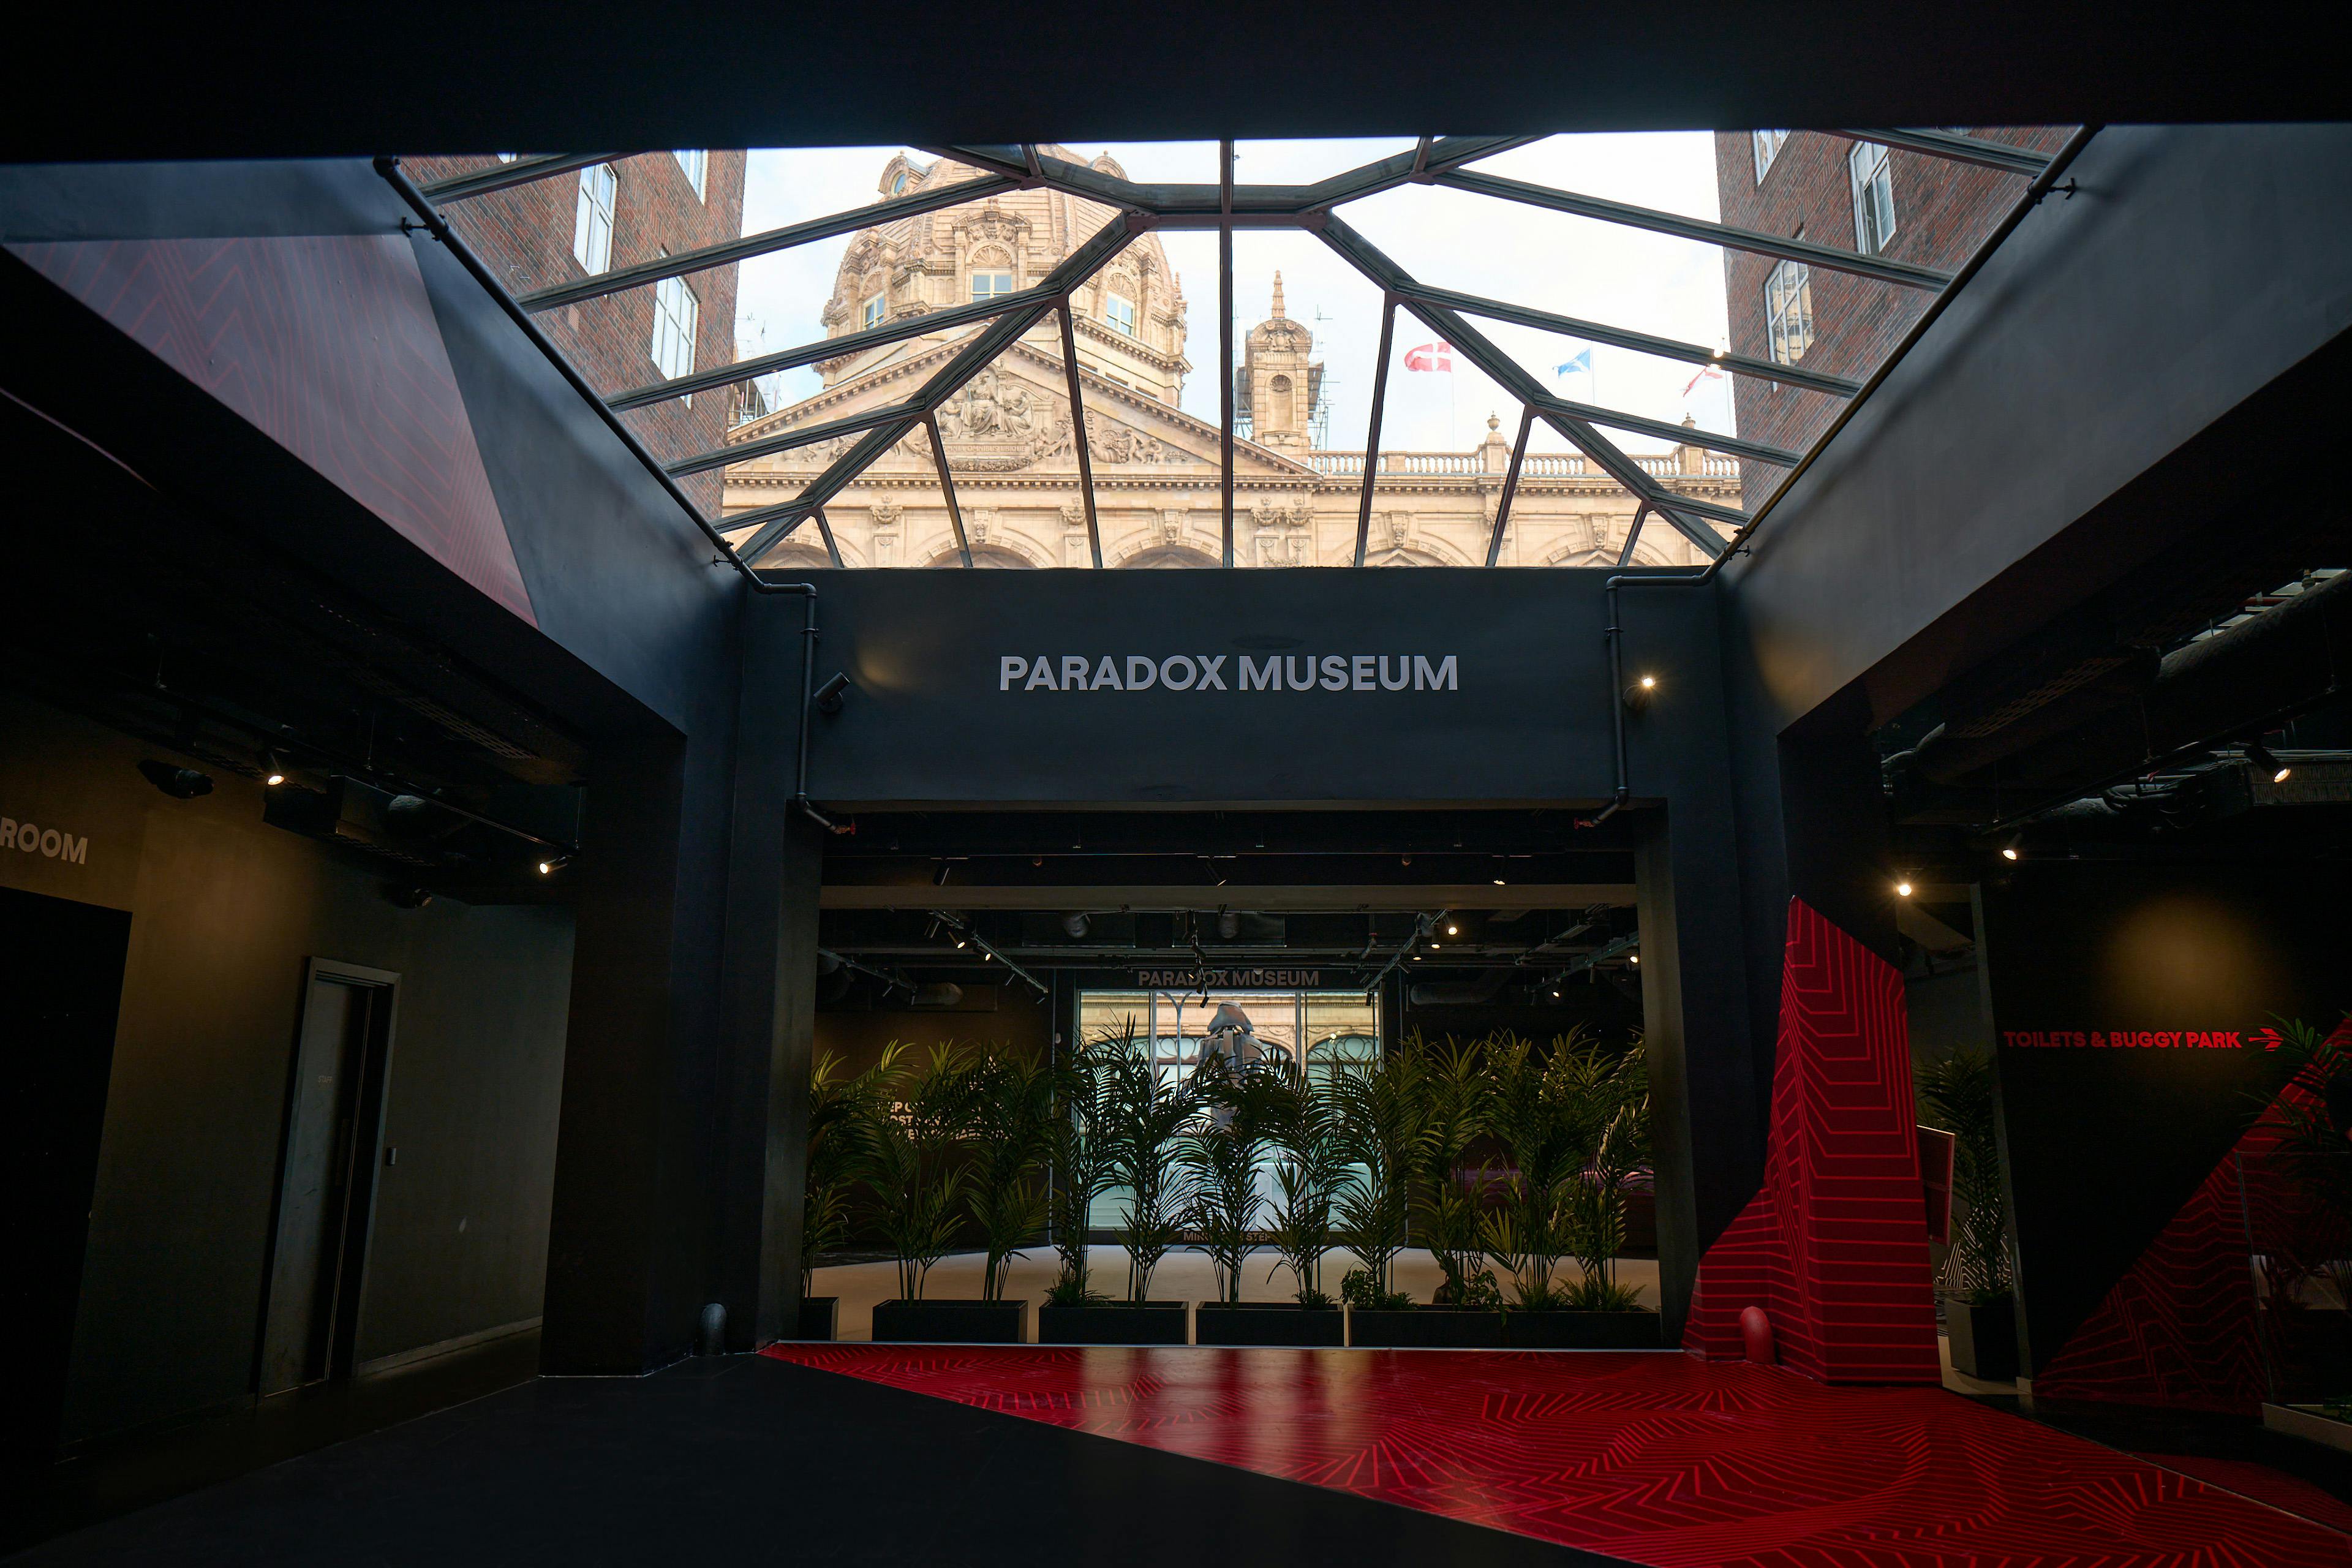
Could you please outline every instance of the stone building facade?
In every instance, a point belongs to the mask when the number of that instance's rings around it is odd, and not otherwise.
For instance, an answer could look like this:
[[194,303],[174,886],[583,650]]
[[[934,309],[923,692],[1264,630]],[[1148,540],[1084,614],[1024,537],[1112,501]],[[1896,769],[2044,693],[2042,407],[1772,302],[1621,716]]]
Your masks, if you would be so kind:
[[[1129,568],[1220,565],[1223,553],[1220,429],[1178,406],[1187,374],[1187,300],[1156,236],[1145,232],[1078,292],[1073,326],[1104,564]],[[973,377],[940,414],[940,426],[974,564],[1003,567],[1086,566],[1091,562],[1058,317],[1049,317]],[[1278,274],[1269,316],[1237,343],[1236,405],[1251,433],[1234,441],[1234,563],[1246,566],[1346,565],[1354,560],[1366,454],[1317,448],[1310,435],[1322,370],[1309,328],[1286,315]],[[829,337],[1034,284],[1111,217],[1111,209],[1058,191],[1012,191],[858,233],[846,244],[824,318]],[[1371,564],[1483,564],[1505,480],[1517,409],[1494,411],[1486,441],[1468,452],[1383,451],[1375,479],[1367,559]],[[928,434],[917,429],[866,468],[825,508],[824,529],[807,524],[767,552],[760,563],[774,567],[854,566],[956,566],[961,562]],[[1543,452],[1527,458],[1501,547],[1501,564],[1600,565],[1617,562],[1638,502],[1582,456]],[[951,358],[971,327],[928,334],[821,363],[816,395],[739,425],[729,439],[751,442],[902,400]],[[750,459],[725,469],[725,510],[740,513],[790,500],[858,437],[850,436]],[[1667,488],[1730,507],[1739,504],[1735,462],[1688,446],[1638,460]],[[877,193],[886,198],[975,176],[946,159],[926,164],[898,156],[883,170]],[[1699,553],[1669,526],[1654,520],[1643,528],[1635,558],[1643,564],[1687,564]],[[1107,155],[1092,166],[1122,174]]]
[[[1994,229],[2028,183],[2026,177],[1906,151],[1863,144],[1827,132],[1717,132],[1716,142],[1719,208],[1723,223],[1950,271],[1958,268]],[[1724,250],[1729,344],[1738,353],[1861,380],[1872,374],[1934,298],[1925,290],[1728,248]],[[1787,384],[1739,376],[1732,387],[1738,429],[1745,437],[1801,453],[1838,415],[1842,399]],[[2065,128],[1969,129],[1975,137],[2054,153],[2066,138]],[[1759,505],[1787,472],[1780,467],[1742,460],[1742,481]],[[1865,194],[1856,188],[1865,180],[1879,187]]]
[[[650,153],[451,204],[444,209],[451,225],[518,296],[588,276],[582,248],[608,271],[740,237],[744,186],[744,153],[713,149],[703,153]],[[657,318],[667,306],[673,334],[686,300],[692,300],[691,364],[705,367],[730,363],[735,354],[737,270],[732,264],[692,274],[679,281],[686,295],[644,287],[541,312],[535,321],[597,389],[611,395],[665,378],[653,355],[662,349],[677,363],[688,356],[661,338]],[[731,394],[721,389],[629,412],[624,416],[657,458],[673,459],[714,449],[730,424]],[[425,184],[497,166],[493,155],[406,159],[411,176]],[[680,481],[708,515],[720,504],[721,480],[710,473]],[[589,225],[583,233],[583,204],[596,211]],[[701,159],[699,190],[691,164]]]

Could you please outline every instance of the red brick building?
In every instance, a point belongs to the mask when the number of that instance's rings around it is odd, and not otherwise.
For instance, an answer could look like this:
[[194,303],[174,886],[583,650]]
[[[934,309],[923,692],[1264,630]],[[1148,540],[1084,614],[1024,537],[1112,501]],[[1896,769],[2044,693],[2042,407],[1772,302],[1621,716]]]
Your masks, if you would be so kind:
[[[739,237],[741,231],[745,154],[741,151],[647,153],[451,204],[448,221],[518,295]],[[538,313],[538,323],[601,392],[618,393],[696,369],[730,363],[735,353],[737,268],[730,265]],[[625,415],[656,456],[671,459],[718,447],[729,426],[734,389],[722,388]],[[492,155],[409,159],[412,176],[425,184],[496,166]],[[720,479],[715,471],[681,481],[709,516],[719,510]]]
[[[1814,131],[1718,132],[1716,145],[1721,219],[1725,224],[1950,271],[1959,267],[1997,225],[2028,184],[2028,177]],[[1924,311],[1934,295],[1922,289],[1739,250],[1724,250],[1730,345],[1735,352],[1859,380],[1867,377]],[[1794,385],[1740,376],[1733,385],[1738,435],[1802,452],[1836,416],[1843,400]],[[1969,129],[1979,138],[2054,153],[2068,133],[2064,128]],[[1761,507],[1788,470],[1743,459],[1742,491],[1751,510]]]

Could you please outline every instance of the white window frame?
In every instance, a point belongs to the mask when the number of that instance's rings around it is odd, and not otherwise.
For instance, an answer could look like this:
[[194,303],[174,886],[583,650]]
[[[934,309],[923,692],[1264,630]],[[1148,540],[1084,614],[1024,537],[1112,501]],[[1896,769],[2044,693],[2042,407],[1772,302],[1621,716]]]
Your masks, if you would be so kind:
[[885,293],[878,290],[865,300],[861,313],[861,330],[874,327],[882,323],[887,314],[887,301]]
[[707,150],[674,150],[673,155],[688,180],[698,200],[707,200],[707,180],[709,153]]
[[1751,144],[1755,166],[1755,178],[1759,186],[1762,183],[1790,133],[1786,128],[1751,131]]
[[1106,293],[1106,319],[1113,329],[1131,338],[1139,337],[1138,321],[1138,307],[1136,303],[1117,293]]
[[1764,288],[1769,353],[1774,362],[1793,366],[1802,359],[1814,338],[1808,265],[1784,258],[1768,274]]
[[1879,143],[1860,141],[1851,146],[1847,162],[1855,226],[1856,249],[1864,256],[1882,253],[1896,234],[1897,223],[1892,187],[1890,148]]
[[613,165],[606,163],[585,167],[580,173],[573,246],[574,258],[590,276],[604,273],[611,268],[617,197],[617,174]]
[[[659,279],[654,286],[654,317],[649,355],[664,381],[693,374],[696,363],[696,342],[698,331],[698,298],[683,276]],[[690,407],[690,394],[681,400]]]
[[[1008,269],[991,268],[987,270],[975,270],[969,275],[969,299],[974,302],[1002,298],[1016,290],[1013,273]],[[1003,279],[1003,287],[992,287],[986,292],[982,291],[981,283],[984,279]]]

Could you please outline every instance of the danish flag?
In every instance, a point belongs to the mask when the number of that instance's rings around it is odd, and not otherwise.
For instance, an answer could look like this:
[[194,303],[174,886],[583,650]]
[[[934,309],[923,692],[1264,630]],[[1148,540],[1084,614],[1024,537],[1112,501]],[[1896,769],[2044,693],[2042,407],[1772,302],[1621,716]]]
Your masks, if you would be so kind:
[[1405,357],[1405,367],[1409,371],[1452,373],[1453,365],[1451,345],[1442,339],[1409,350]]

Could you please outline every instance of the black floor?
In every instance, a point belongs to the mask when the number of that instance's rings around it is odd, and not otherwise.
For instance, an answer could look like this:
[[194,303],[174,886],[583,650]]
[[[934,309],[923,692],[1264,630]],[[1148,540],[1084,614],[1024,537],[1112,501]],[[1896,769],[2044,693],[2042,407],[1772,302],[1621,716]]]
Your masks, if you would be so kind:
[[23,1563],[659,1563],[733,1561],[908,1565],[1096,1563],[1214,1568],[1232,1563],[1389,1563],[1508,1568],[1614,1563],[1610,1560],[1368,1500],[998,1415],[755,1356],[688,1363],[646,1379],[543,1379],[275,1465],[42,1544],[14,1561]]
[[540,1364],[540,1335],[534,1329],[392,1372],[349,1382],[327,1384],[81,1447],[64,1461],[31,1469],[0,1468],[0,1552],[8,1552],[346,1440],[532,1381]]

